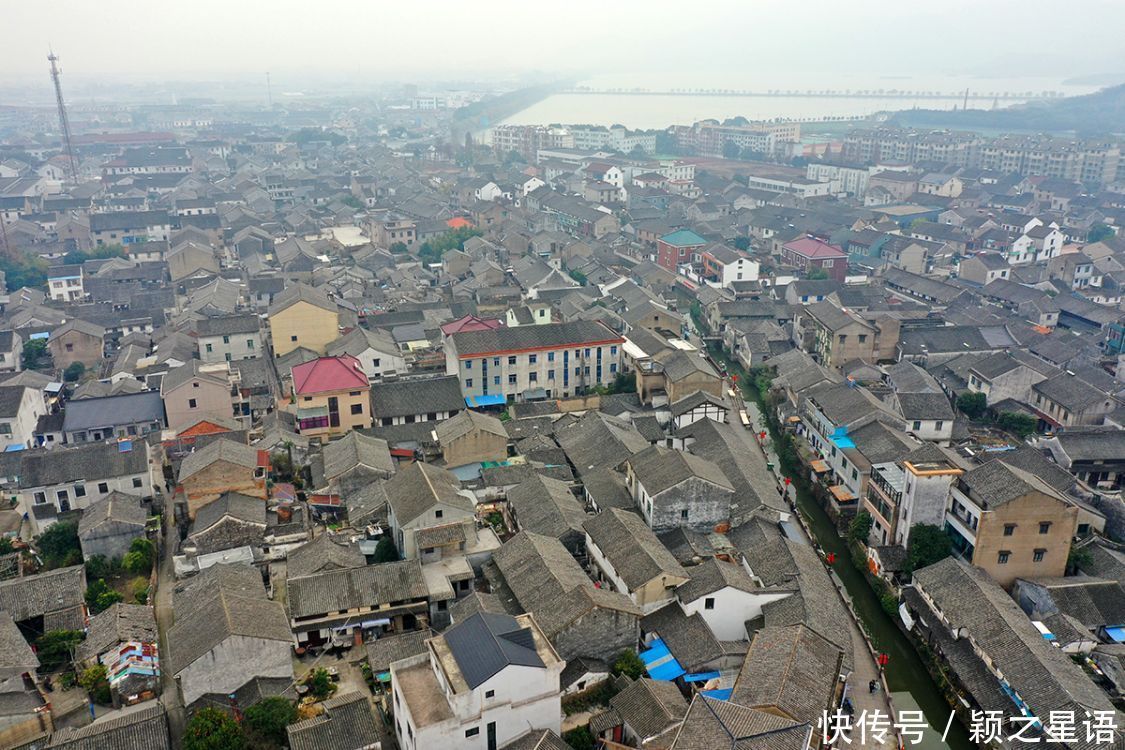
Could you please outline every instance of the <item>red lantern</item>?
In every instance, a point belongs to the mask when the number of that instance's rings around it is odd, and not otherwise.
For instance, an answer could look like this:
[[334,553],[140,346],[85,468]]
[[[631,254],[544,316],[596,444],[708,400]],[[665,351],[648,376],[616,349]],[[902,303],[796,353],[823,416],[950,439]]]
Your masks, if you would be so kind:
[[836,556],[834,552],[829,552],[826,557],[827,561],[830,565],[834,564],[836,561]]
[[762,430],[759,434],[759,439],[761,440],[765,440],[766,436],[766,432]]
[[889,656],[885,653],[880,653],[877,658],[877,662],[879,666],[884,667],[888,664],[889,660]]

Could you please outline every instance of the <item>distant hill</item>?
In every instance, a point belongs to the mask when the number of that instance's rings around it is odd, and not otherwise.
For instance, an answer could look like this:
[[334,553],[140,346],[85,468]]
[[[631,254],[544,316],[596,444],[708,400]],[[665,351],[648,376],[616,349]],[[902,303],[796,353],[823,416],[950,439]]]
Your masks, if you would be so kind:
[[1044,101],[1036,101],[1003,109],[987,110],[935,110],[919,109],[897,112],[889,120],[890,124],[906,127],[927,127],[971,130],[988,129],[1064,133],[1074,133],[1085,136],[1097,136],[1125,133],[1125,84],[1106,88],[1091,94]]

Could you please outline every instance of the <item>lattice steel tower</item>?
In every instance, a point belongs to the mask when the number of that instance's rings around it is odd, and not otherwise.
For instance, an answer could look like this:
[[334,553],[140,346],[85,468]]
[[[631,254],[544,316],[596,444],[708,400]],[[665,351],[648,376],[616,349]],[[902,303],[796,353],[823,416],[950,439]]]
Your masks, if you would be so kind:
[[51,76],[55,89],[60,125],[62,131],[64,144],[67,155],[71,182],[77,185],[78,179],[76,164],[71,138],[70,126],[62,92],[60,79],[61,71],[57,65],[59,58],[50,51],[48,57],[51,67]]

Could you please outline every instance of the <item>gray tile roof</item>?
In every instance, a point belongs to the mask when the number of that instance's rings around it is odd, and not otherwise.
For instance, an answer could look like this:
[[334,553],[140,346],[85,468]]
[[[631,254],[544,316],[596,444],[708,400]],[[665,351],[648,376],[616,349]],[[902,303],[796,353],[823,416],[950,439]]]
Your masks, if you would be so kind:
[[570,746],[559,737],[556,733],[549,729],[545,730],[534,729],[514,739],[502,746],[500,750],[571,750]]
[[64,431],[71,432],[111,426],[150,423],[164,423],[164,408],[160,393],[156,391],[144,391],[136,393],[84,399],[68,403],[65,410]]
[[52,733],[46,747],[52,750],[170,750],[171,746],[168,727],[163,706],[159,701],[149,701],[136,708],[114,713],[82,728],[67,728]]
[[157,642],[157,628],[153,607],[133,604],[116,603],[104,611],[90,618],[86,639],[78,646],[77,659],[82,660],[94,658],[121,643],[132,640],[153,643]]
[[374,475],[388,477],[395,472],[395,464],[390,455],[387,442],[379,438],[367,436],[353,430],[341,438],[328,443],[323,447],[324,475],[330,481],[356,469],[361,469]]
[[381,738],[375,723],[369,699],[362,692],[351,692],[333,696],[321,704],[324,712],[316,717],[292,724],[287,727],[288,743],[291,750],[357,750],[375,745]]
[[78,565],[17,578],[0,581],[0,611],[9,613],[16,622],[83,606],[86,583],[84,566]]
[[302,301],[334,313],[338,312],[337,304],[320,288],[315,288],[306,284],[298,282],[287,286],[273,298],[273,302],[268,308],[269,315],[273,316],[297,303]]
[[202,337],[251,333],[259,333],[261,329],[261,322],[258,316],[250,314],[242,314],[238,315],[229,315],[203,318],[195,323],[197,334]]
[[115,491],[95,502],[83,510],[78,527],[78,536],[83,537],[104,522],[108,520],[137,527],[143,531],[148,515],[146,511],[141,505],[139,497]]
[[83,480],[90,481],[111,477],[117,477],[144,473],[147,469],[147,458],[142,444],[134,443],[131,451],[122,452],[116,444],[98,443],[67,448],[57,448],[49,450],[30,450],[22,453],[19,474],[21,488],[31,488]]
[[1032,385],[1033,391],[1076,414],[1096,406],[1102,402],[1111,400],[1109,396],[1078,378],[1068,374],[1064,373]]
[[0,666],[4,671],[19,674],[26,672],[34,672],[39,666],[39,660],[9,612],[0,612]]
[[291,618],[330,614],[354,608],[373,607],[394,602],[427,598],[429,591],[422,575],[420,562],[416,560],[403,560],[361,567],[323,571],[287,580],[287,600]]
[[914,393],[898,392],[897,397],[903,418],[908,421],[919,420],[945,420],[952,421],[955,415],[948,398],[944,393]]
[[676,598],[683,603],[690,603],[728,587],[745,592],[755,592],[761,588],[740,565],[715,558],[712,558],[690,568],[690,580],[676,588]]
[[258,466],[258,450],[249,446],[226,439],[219,439],[187,455],[181,463],[178,478],[182,482],[215,463],[220,461],[229,463],[252,471]]
[[568,483],[540,475],[536,475],[509,489],[507,499],[521,529],[557,538],[566,542],[568,537],[583,536],[583,524],[587,518],[585,510],[570,491]]
[[1113,710],[1105,695],[1068,656],[1046,641],[1011,597],[983,571],[951,557],[914,572],[914,585],[928,595],[940,609],[951,630],[965,628],[982,652],[987,655],[1036,716],[1047,716],[1052,711]]
[[386,417],[398,417],[435,412],[458,411],[465,408],[465,403],[457,376],[442,376],[444,377],[376,383],[371,386],[372,413],[376,420]]
[[1036,476],[1010,465],[1001,459],[994,459],[988,463],[968,471],[960,477],[959,483],[971,499],[988,511],[1033,492],[1040,492],[1065,502],[1057,492]]
[[628,459],[635,475],[649,494],[654,496],[690,479],[700,479],[733,492],[734,487],[718,466],[710,461],[693,454],[653,445]]
[[697,694],[694,698],[669,750],[805,750],[816,741],[812,737],[813,727],[804,723],[792,721],[774,714]]
[[689,616],[677,605],[673,603],[645,616],[640,623],[644,633],[656,633],[667,645],[671,653],[684,669],[690,672],[714,666],[716,661],[726,656],[726,652],[722,643],[717,640],[709,626],[699,613]]
[[502,421],[494,416],[466,409],[449,419],[439,422],[435,429],[440,443],[445,446],[458,439],[475,431],[479,431],[502,437],[507,440],[508,434]]
[[329,533],[317,535],[313,540],[291,550],[287,553],[286,572],[288,578],[296,578],[328,570],[363,567],[367,564],[365,558],[356,545],[334,541]]
[[407,524],[435,505],[445,505],[471,514],[474,509],[474,501],[460,493],[460,481],[449,471],[431,464],[416,462],[403,467],[384,485],[388,503],[394,514],[396,521],[401,525]]
[[830,709],[834,701],[843,654],[838,646],[803,625],[785,627],[765,627],[755,633],[731,695],[731,701],[744,706],[781,710],[795,720],[815,725],[823,712]]
[[612,508],[586,520],[584,527],[592,543],[596,545],[631,591],[638,589],[650,581],[661,576],[684,579],[688,578],[689,574],[662,544],[640,516],[633,512]]
[[380,637],[373,641],[366,644],[366,660],[375,673],[388,671],[392,662],[425,653],[427,649],[426,640],[435,636],[429,629],[412,631]]
[[266,524],[266,502],[262,499],[249,496],[236,492],[225,492],[213,501],[199,508],[192,524],[192,533],[195,534],[210,528],[224,518],[229,517],[247,523],[260,525],[264,528]]
[[455,333],[450,338],[458,356],[463,357],[541,349],[557,349],[597,343],[623,343],[621,337],[599,322],[581,320],[563,323]]
[[777,491],[775,478],[768,467],[767,460],[760,446],[745,429],[726,423],[718,423],[708,418],[697,421],[677,432],[678,436],[691,437],[693,441],[688,448],[692,453],[704,457],[718,466],[736,491],[732,499],[731,516],[735,523],[743,522],[752,513],[763,507],[788,513],[786,502]]
[[645,739],[656,737],[676,727],[687,713],[688,705],[676,684],[670,681],[657,681],[642,677],[632,682],[610,699],[610,705],[620,718],[638,736]]
[[616,466],[628,457],[649,447],[649,443],[630,422],[598,412],[590,411],[574,423],[556,432],[556,439],[579,474],[583,475],[594,470]]

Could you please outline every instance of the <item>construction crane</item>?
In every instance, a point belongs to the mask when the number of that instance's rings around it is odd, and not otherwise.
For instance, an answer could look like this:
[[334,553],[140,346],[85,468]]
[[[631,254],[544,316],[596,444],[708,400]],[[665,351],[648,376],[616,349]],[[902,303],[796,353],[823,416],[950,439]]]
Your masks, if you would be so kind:
[[51,68],[51,76],[55,90],[59,117],[69,168],[69,176],[72,184],[77,184],[78,176],[72,143],[69,122],[62,92],[60,78],[61,70],[58,66],[59,58],[50,50],[48,58]]

